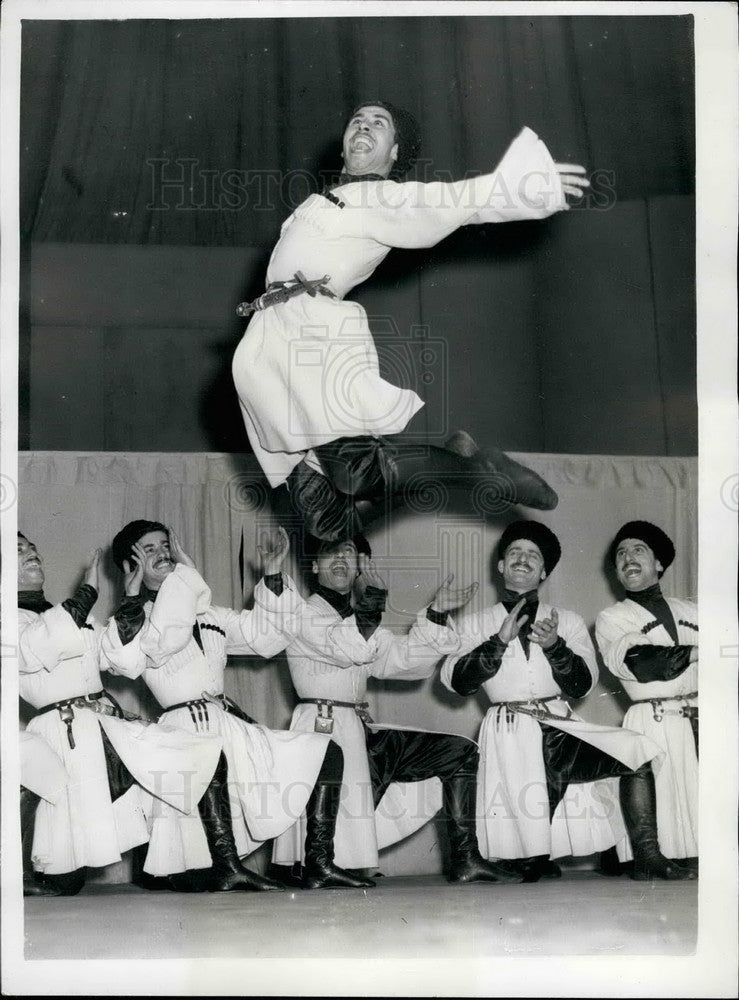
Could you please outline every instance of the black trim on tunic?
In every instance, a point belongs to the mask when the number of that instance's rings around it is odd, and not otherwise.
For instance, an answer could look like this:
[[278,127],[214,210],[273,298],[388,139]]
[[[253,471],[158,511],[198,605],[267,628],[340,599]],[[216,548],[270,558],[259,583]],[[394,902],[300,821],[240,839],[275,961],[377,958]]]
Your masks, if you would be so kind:
[[[97,599],[98,591],[90,584],[82,583],[70,598],[63,601],[61,606],[70,614],[78,628],[87,627],[87,619]],[[35,591],[18,591],[18,609],[33,611],[40,614],[50,609],[54,606],[47,600],[42,590]]]
[[675,645],[671,647],[648,644],[632,646],[624,657],[625,664],[631,671],[638,682],[647,683],[654,681],[669,681],[681,675],[690,666],[691,646],[677,644],[678,635],[677,628],[670,608],[662,593],[658,582],[642,591],[628,593],[628,598],[654,616],[654,622],[650,622],[642,631],[646,632],[659,625],[663,625]]
[[[507,646],[496,634],[459,659],[453,670],[451,683],[455,691],[461,695],[468,696],[475,693],[483,683],[495,676],[500,667]],[[570,649],[560,635],[553,646],[543,651],[551,668],[553,677],[566,695],[575,698],[583,697],[591,687],[592,677],[585,661]],[[506,589],[502,603],[509,614],[523,596],[526,602],[519,613],[529,616],[517,635],[528,661],[530,654],[530,638],[531,626],[535,620],[539,605],[537,589],[522,595]]]

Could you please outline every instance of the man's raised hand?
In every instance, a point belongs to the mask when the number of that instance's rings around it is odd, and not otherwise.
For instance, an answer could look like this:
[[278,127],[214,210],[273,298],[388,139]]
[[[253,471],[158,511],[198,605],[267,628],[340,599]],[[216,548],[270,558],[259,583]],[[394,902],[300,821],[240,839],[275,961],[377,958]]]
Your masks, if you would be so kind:
[[174,530],[170,527],[168,530],[170,555],[176,563],[180,563],[191,568],[196,568],[195,563],[184,550],[180,541]]
[[358,565],[363,581],[366,586],[371,586],[381,590],[387,590],[387,586],[385,581],[380,575],[372,559],[365,553],[359,553],[358,558]]
[[531,627],[530,640],[539,645],[545,650],[551,648],[557,640],[558,636],[558,614],[556,609],[552,609],[551,617],[533,622]]
[[276,533],[262,533],[261,542],[256,548],[264,575],[273,575],[280,572],[283,563],[289,551],[289,537],[284,527],[279,527]]
[[137,542],[132,545],[131,560],[123,560],[124,580],[124,588],[126,596],[135,596],[139,595],[143,577],[146,554],[140,544]]
[[90,563],[84,575],[84,583],[91,586],[97,591],[99,588],[99,565],[102,554],[102,549],[98,548],[93,551]]
[[454,579],[454,574],[450,573],[436,593],[430,606],[431,610],[438,613],[446,613],[465,606],[472,598],[478,590],[479,584],[475,582],[465,587],[452,589],[451,585]]
[[528,619],[528,615],[522,615],[519,619],[519,615],[525,603],[525,598],[521,598],[504,620],[498,632],[498,636],[502,642],[507,644],[517,637],[521,629]]

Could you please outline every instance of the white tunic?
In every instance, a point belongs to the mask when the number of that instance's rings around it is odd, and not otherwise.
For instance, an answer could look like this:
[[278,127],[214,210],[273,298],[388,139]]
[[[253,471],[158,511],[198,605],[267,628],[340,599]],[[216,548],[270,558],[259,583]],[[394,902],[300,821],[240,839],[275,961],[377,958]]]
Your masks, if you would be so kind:
[[[633,768],[654,756],[658,750],[646,740],[623,739],[623,730],[591,724],[572,711],[564,698],[543,650],[537,643],[530,643],[528,661],[518,637],[507,646],[498,672],[481,686],[493,704],[484,717],[480,733],[480,766],[478,776],[478,839],[484,857],[513,859],[543,855],[558,857],[566,855],[585,856],[611,847],[624,836],[624,825],[618,801],[616,778],[569,785],[550,822],[548,793],[543,754],[541,725],[534,717],[495,703],[532,701],[536,699],[555,698],[544,706],[556,719],[547,718],[545,723],[582,739]],[[442,683],[451,691],[453,669],[460,658],[497,633],[508,613],[501,602],[459,623],[461,651],[445,660],[441,672]],[[558,632],[572,652],[583,658],[595,686],[598,676],[594,649],[582,617],[570,611],[557,608],[559,619]],[[552,606],[539,602],[536,621],[552,616]]]
[[[122,646],[114,618],[109,621],[103,641],[103,651],[112,671],[131,677],[141,676],[164,709],[188,700],[223,695],[227,655],[257,654],[269,658],[282,648],[282,636],[275,623],[280,612],[290,609],[290,594],[278,599],[261,580],[256,588],[254,610],[239,612],[211,605],[211,590],[196,570],[179,563],[162,585],[155,601],[144,604],[146,623],[132,641]],[[277,731],[243,721],[213,701],[204,709],[178,708],[164,715],[167,725],[198,732],[216,733],[222,740],[227,763],[234,837],[240,857],[253,852],[261,842],[276,837],[297,820],[305,807],[326,753],[329,737]],[[211,866],[211,857],[196,809],[187,819],[162,809],[152,825],[149,870],[161,874]],[[203,647],[202,652],[192,632],[196,622]]]
[[509,148],[495,172],[455,183],[429,183],[381,181],[350,182],[333,190],[342,207],[319,194],[310,195],[285,222],[268,267],[267,282],[290,280],[299,271],[308,279],[330,276],[327,286],[338,298],[303,294],[254,314],[233,359],[233,375],[250,443],[271,486],[279,486],[310,448],[344,437],[399,433],[423,404],[415,392],[395,386],[380,376],[377,353],[364,310],[358,303],[342,301],[351,289],[367,279],[393,247],[408,248],[431,247],[463,225],[544,218],[567,207],[560,179],[547,148],[530,129],[525,127]]
[[[304,602],[296,602],[296,614],[285,625],[285,645],[290,673],[298,697],[327,699],[357,703],[366,700],[368,678],[416,680],[431,676],[440,657],[457,648],[458,640],[454,629],[434,624],[421,612],[408,635],[400,637],[380,627],[366,641],[358,630],[355,615],[345,618],[317,593]],[[406,837],[427,822],[442,806],[441,782],[437,777],[419,782],[393,782],[374,808],[364,728],[354,709],[334,706],[332,737],[344,751],[344,770],[341,803],[334,844],[336,864],[350,868],[370,868],[378,865],[378,850]],[[288,831],[276,842],[273,854],[274,863],[287,865],[303,858],[304,820]],[[295,732],[313,732],[319,710],[315,704],[297,704],[290,725]],[[296,595],[294,583],[285,576],[286,587]],[[400,728],[375,723],[371,729]]]
[[22,730],[20,734],[20,781],[21,785],[52,804],[56,802],[69,780],[69,776],[60,757],[41,736],[29,730]]
[[[199,799],[215,768],[220,751],[220,740],[186,737],[176,729],[97,714],[91,709],[75,707],[72,728],[75,749],[70,746],[67,727],[55,709],[36,716],[28,724],[27,732],[41,739],[60,762],[46,784],[36,784],[43,797],[37,808],[32,855],[35,870],[50,874],[69,872],[85,866],[100,867],[119,861],[123,852],[149,839],[146,817],[160,804],[171,811],[188,810]],[[35,708],[102,690],[99,664],[101,628],[90,615],[87,628],[80,628],[60,604],[40,614],[27,610],[19,610],[20,696]],[[138,784],[111,803],[101,728]]]
[[[627,694],[635,703],[628,710],[623,721],[623,726],[646,735],[661,747],[663,755],[653,762],[657,797],[657,818],[660,848],[664,855],[671,858],[694,857],[698,855],[698,761],[692,729],[688,719],[675,713],[683,702],[697,707],[698,697],[684,698],[698,690],[698,662],[691,663],[683,673],[671,680],[640,683],[625,663],[625,656],[632,647],[641,645],[674,646],[673,642],[663,625],[643,631],[654,619],[651,613],[632,600],[626,599],[602,611],[596,619],[596,640],[607,667],[620,681]],[[666,597],[676,625],[679,645],[698,645],[698,609],[694,602]],[[657,722],[653,706],[643,699],[676,698],[674,702],[664,703],[665,714]],[[619,846],[619,856],[627,860],[632,855],[627,841]]]

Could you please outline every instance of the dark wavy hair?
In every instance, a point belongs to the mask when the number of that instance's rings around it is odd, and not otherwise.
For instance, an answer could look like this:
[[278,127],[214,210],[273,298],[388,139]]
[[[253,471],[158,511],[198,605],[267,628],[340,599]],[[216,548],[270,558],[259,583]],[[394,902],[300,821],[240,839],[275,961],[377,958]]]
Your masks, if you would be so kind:
[[387,101],[370,99],[356,105],[350,115],[349,120],[362,108],[371,106],[384,108],[392,117],[398,148],[398,156],[389,175],[389,179],[400,180],[412,168],[418,157],[421,146],[420,130],[416,119],[407,111]]
[[111,552],[114,563],[123,573],[125,561],[131,562],[132,546],[146,534],[153,531],[163,531],[169,539],[169,531],[167,527],[159,522],[140,519],[130,522],[114,537],[111,547]]

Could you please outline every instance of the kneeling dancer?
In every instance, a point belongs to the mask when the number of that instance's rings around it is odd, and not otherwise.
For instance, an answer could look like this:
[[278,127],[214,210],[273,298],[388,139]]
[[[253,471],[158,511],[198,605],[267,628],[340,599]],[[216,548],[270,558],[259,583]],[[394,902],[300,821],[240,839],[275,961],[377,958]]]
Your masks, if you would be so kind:
[[149,724],[126,713],[102,686],[100,656],[102,629],[90,612],[97,598],[99,549],[74,595],[54,606],[44,597],[44,565],[34,543],[18,533],[19,687],[21,697],[37,710],[22,738],[22,816],[31,847],[35,881],[26,888],[33,895],[76,895],[85,884],[87,867],[102,867],[120,861],[124,852],[149,840],[147,817],[160,806],[179,816],[195,807],[215,769],[222,746],[218,737],[189,734],[163,725]]
[[[646,737],[617,728],[591,724],[573,712],[566,698],[584,698],[596,685],[598,674],[594,649],[582,617],[568,610],[555,608],[539,599],[539,587],[560,561],[560,543],[549,527],[534,521],[518,521],[507,526],[500,539],[498,569],[506,586],[503,600],[460,624],[462,649],[443,664],[441,678],[446,687],[465,697],[475,694],[482,685],[492,704],[483,721],[480,738],[481,745],[479,838],[485,856],[517,859],[527,881],[562,875],[552,857],[592,854],[614,846],[623,836],[623,825],[613,789],[603,779],[632,774],[659,753],[659,748]],[[579,808],[567,789],[576,783],[585,807]]]
[[[373,723],[366,700],[368,678],[413,680],[430,677],[440,657],[457,647],[458,640],[447,613],[468,602],[478,585],[451,590],[451,576],[437,592],[428,610],[419,614],[408,635],[398,636],[379,626],[387,588],[372,564],[368,542],[361,536],[351,541],[322,543],[313,564],[315,592],[303,601],[289,576],[279,579],[295,610],[283,620],[283,639],[278,648],[286,650],[291,677],[299,699],[290,727],[295,732],[329,731],[344,750],[346,763],[336,844],[337,858],[351,868],[374,868],[378,862],[378,849],[400,840],[428,821],[444,805],[450,847],[449,882],[521,882],[520,876],[507,865],[487,862],[479,854],[475,834],[475,799],[478,750],[474,742],[458,735],[410,730]],[[309,855],[302,856],[299,824],[276,841],[273,858],[277,866],[309,865]],[[352,592],[360,570],[367,586],[359,605],[352,605]],[[357,541],[364,551],[358,555]]]
[[[274,731],[258,724],[224,693],[224,673],[228,654],[272,656],[281,641],[274,621],[285,602],[270,589],[269,575],[278,574],[289,545],[285,535],[274,548],[260,550],[268,579],[257,584],[254,610],[241,612],[212,605],[209,588],[171,530],[158,522],[138,520],[127,524],[112,542],[113,559],[124,574],[126,595],[109,624],[104,639],[104,651],[113,671],[132,677],[141,676],[160,704],[168,725],[200,733],[216,733],[224,745],[214,783],[199,809],[203,825],[168,816],[160,817],[162,853],[159,872],[164,875],[213,865],[216,887],[261,890],[283,889],[279,883],[246,869],[239,860],[265,841],[281,834],[305,808],[308,814],[306,888],[356,888],[374,885],[373,881],[348,874],[332,862],[336,811],[332,788],[340,786],[343,769],[343,752],[328,736]],[[289,805],[285,794],[288,781],[292,795]]]

